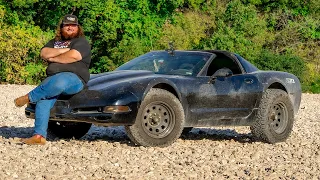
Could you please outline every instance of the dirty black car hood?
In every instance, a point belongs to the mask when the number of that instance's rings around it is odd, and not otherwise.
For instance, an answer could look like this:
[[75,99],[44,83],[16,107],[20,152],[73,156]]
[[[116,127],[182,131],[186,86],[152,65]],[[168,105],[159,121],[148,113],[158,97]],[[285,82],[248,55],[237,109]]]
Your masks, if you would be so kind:
[[89,90],[99,90],[103,89],[108,88],[111,86],[117,85],[117,88],[119,88],[119,84],[122,84],[128,86],[127,82],[128,83],[135,83],[139,79],[145,78],[149,76],[155,76],[155,73],[148,71],[127,70],[126,70],[121,70],[117,71],[114,71],[105,73],[97,74],[92,74],[88,83],[87,84]]
[[94,106],[117,105],[122,105],[126,104],[130,102],[136,102],[140,103],[142,98],[151,79],[155,79],[158,75],[150,71],[125,70],[117,71],[91,75],[90,79],[86,86],[86,88],[79,93],[74,95],[71,97],[60,97],[63,99],[68,100],[72,107],[90,107]]

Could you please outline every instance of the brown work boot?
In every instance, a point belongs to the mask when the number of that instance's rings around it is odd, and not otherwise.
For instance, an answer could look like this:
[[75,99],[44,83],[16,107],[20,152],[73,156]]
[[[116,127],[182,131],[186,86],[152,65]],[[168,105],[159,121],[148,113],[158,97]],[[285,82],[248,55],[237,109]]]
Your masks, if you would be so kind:
[[25,138],[21,139],[21,142],[25,144],[32,145],[44,145],[46,143],[46,139],[40,135],[35,135],[30,138]]
[[25,95],[15,99],[14,102],[16,107],[21,107],[28,103],[29,103],[29,99],[28,94]]

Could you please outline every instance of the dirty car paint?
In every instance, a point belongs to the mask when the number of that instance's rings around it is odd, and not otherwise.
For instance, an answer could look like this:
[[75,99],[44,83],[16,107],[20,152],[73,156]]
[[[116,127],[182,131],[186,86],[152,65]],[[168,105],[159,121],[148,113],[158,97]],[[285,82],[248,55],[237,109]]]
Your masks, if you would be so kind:
[[[114,71],[110,72],[92,75],[85,89],[76,95],[70,96],[61,96],[51,111],[50,120],[85,122],[106,126],[119,125],[132,125],[135,121],[140,105],[148,91],[152,88],[162,88],[168,90],[179,99],[183,107],[185,114],[185,127],[208,126],[231,125],[250,125],[254,119],[260,101],[264,91],[269,88],[279,88],[285,90],[289,95],[294,106],[295,114],[298,111],[301,99],[301,88],[299,79],[295,76],[289,73],[273,71],[261,71],[240,56],[226,51],[213,51],[175,51],[175,55],[170,55],[165,51],[153,51],[136,58],[120,67]],[[120,113],[102,113],[101,108],[112,105],[117,105],[128,106],[131,110],[130,112]],[[234,73],[230,76],[222,77],[216,77],[210,74],[210,69],[219,68],[221,67],[229,68]],[[34,118],[34,104],[30,104],[25,111],[27,117]],[[212,67],[213,62],[220,67]]]

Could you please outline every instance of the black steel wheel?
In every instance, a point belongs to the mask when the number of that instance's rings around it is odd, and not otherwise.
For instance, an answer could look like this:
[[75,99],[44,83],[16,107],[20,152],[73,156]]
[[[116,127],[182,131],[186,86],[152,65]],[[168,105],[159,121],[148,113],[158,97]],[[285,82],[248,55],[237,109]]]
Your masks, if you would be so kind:
[[280,134],[285,131],[286,128],[288,123],[288,112],[287,108],[285,104],[281,102],[280,102],[276,104],[275,104],[270,108],[269,113],[269,117],[270,127],[275,133]]
[[278,89],[267,89],[262,98],[256,118],[251,128],[252,133],[254,137],[265,142],[271,143],[275,143],[285,141],[290,135],[293,127],[294,119],[294,111],[292,103],[288,95],[285,91]]
[[176,119],[172,107],[167,104],[166,103],[161,101],[156,101],[158,102],[153,102],[147,105],[143,111],[143,115],[142,124],[143,129],[150,137],[157,138],[162,138],[167,136],[172,130],[175,124]]
[[140,106],[136,119],[135,124],[130,126],[126,126],[125,128],[128,136],[135,144],[145,146],[156,146],[163,147],[167,146],[171,144],[178,138],[179,138],[183,129],[184,121],[184,112],[181,104],[179,100],[171,93],[163,89],[152,88],[148,93]]

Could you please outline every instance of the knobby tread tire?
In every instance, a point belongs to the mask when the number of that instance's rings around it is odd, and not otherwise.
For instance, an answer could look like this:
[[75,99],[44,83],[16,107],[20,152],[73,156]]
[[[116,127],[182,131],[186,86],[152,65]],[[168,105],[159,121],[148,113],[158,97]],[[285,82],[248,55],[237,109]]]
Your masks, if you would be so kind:
[[[267,89],[263,96],[259,106],[259,109],[257,113],[256,118],[253,124],[250,128],[253,135],[256,139],[264,142],[271,143],[283,142],[284,141],[290,136],[293,126],[294,120],[294,111],[292,103],[288,95],[285,91],[278,89]],[[278,103],[282,103],[280,104],[286,105],[285,106],[287,110],[287,121],[285,127],[285,129],[280,133],[276,133],[270,126],[271,121],[270,121],[269,117],[269,113],[271,112],[270,108],[276,104]]]
[[[163,89],[156,88],[152,88],[147,94],[141,104],[136,118],[135,124],[130,126],[125,126],[125,129],[129,138],[133,142],[137,145],[146,146],[146,147],[151,146],[165,147],[171,145],[175,140],[179,138],[182,132],[184,125],[185,120],[184,111],[182,106],[178,98],[168,91]],[[150,136],[143,130],[142,123],[142,118],[144,109],[152,102],[163,102],[170,106],[174,114],[175,119],[175,123],[172,130],[165,137],[159,138],[155,138]]]

